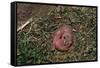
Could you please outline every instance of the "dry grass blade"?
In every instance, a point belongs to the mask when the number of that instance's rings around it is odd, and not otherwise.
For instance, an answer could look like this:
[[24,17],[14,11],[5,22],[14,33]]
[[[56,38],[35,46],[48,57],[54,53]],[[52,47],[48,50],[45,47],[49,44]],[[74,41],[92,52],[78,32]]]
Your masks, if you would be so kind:
[[18,32],[21,30],[30,23],[31,23],[33,19],[31,17],[27,22],[17,29],[17,33]]

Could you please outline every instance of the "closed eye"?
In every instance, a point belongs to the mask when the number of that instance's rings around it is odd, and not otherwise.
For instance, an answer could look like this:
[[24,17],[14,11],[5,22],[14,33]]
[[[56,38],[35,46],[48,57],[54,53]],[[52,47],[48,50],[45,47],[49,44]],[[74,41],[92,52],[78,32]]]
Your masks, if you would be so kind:
[[66,39],[65,35],[64,38],[65,39]]
[[61,39],[62,39],[62,35],[58,38]]

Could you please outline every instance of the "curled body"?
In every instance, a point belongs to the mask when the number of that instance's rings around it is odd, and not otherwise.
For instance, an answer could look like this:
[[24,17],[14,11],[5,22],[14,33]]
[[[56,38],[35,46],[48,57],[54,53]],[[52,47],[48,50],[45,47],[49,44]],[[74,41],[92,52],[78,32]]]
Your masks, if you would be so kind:
[[54,49],[61,51],[68,51],[71,46],[72,46],[73,40],[73,34],[72,27],[68,25],[64,25],[62,26],[55,31],[53,35],[53,41],[52,50],[56,50]]

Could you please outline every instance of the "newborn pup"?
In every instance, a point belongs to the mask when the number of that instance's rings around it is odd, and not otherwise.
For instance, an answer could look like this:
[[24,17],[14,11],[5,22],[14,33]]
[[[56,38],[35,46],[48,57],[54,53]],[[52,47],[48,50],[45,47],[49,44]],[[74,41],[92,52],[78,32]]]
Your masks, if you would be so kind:
[[71,46],[72,46],[73,40],[73,32],[71,26],[67,25],[64,25],[62,26],[55,31],[53,35],[53,43],[52,50],[56,50],[54,49],[61,51],[68,51]]

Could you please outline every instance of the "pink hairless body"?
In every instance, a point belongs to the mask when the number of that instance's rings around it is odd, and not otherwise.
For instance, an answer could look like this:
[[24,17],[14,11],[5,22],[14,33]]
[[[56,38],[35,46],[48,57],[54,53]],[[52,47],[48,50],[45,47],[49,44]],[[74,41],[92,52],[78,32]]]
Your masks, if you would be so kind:
[[63,25],[63,26],[56,30],[53,36],[53,45],[52,50],[56,50],[54,49],[61,51],[68,51],[71,46],[72,46],[73,40],[73,32],[71,26],[67,25]]

